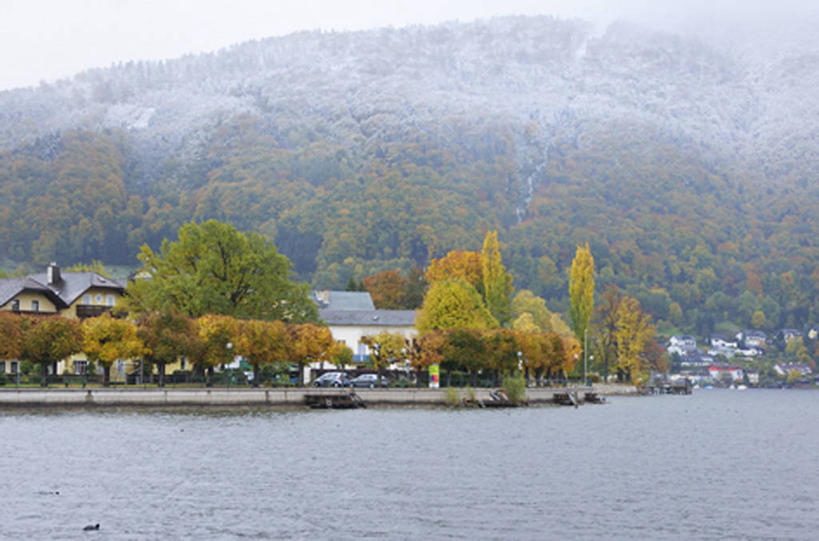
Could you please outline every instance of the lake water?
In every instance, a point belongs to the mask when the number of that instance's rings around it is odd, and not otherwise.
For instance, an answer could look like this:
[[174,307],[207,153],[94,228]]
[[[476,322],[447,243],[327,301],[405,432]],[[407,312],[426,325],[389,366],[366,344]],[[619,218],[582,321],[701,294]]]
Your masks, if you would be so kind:
[[[819,535],[819,391],[697,391],[693,396],[615,397],[605,406],[500,410],[384,409],[336,411],[135,412],[127,411],[0,413],[0,539],[312,539],[317,538],[474,539],[816,539]],[[101,523],[100,532],[82,532],[83,525]]]

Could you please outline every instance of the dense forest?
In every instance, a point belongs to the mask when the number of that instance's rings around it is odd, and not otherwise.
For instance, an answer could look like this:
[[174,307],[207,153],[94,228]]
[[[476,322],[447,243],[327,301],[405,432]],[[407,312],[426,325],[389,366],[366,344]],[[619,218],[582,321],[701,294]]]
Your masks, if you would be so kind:
[[73,79],[0,94],[0,264],[8,270],[56,261],[64,265],[95,260],[132,267],[143,242],[155,248],[188,220],[216,219],[267,235],[293,262],[296,276],[321,288],[336,288],[389,268],[407,272],[453,250],[478,250],[487,231],[498,230],[503,257],[518,290],[528,289],[545,298],[551,311],[567,311],[568,270],[577,245],[589,242],[595,260],[598,291],[614,283],[652,314],[660,327],[706,334],[721,327],[749,327],[756,311],[765,315],[762,328],[801,327],[819,322],[819,155],[819,101],[810,98],[819,81],[819,55],[798,50],[776,58],[757,59],[729,53],[680,37],[616,23],[600,36],[585,22],[518,16],[473,23],[338,33],[308,32],[242,44],[223,51],[162,62],[135,62],[78,74]]

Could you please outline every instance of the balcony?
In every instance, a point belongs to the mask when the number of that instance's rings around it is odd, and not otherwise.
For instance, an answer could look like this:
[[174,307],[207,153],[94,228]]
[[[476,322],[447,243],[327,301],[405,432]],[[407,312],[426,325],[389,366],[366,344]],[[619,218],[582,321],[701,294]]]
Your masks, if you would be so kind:
[[99,316],[106,312],[110,311],[112,307],[111,306],[97,305],[85,305],[81,304],[76,306],[76,313],[77,317],[81,319]]

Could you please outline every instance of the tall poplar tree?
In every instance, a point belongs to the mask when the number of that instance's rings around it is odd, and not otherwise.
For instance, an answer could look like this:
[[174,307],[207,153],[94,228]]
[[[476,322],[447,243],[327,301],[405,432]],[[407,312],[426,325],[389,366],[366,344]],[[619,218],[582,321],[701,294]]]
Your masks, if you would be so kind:
[[507,272],[502,262],[498,244],[497,231],[491,231],[485,236],[481,257],[481,266],[485,300],[486,307],[502,327],[508,324],[511,318],[511,306],[512,278]]
[[571,266],[569,287],[570,303],[569,314],[571,326],[576,338],[583,344],[585,331],[588,327],[594,304],[594,261],[588,243],[584,247],[577,246],[576,254]]

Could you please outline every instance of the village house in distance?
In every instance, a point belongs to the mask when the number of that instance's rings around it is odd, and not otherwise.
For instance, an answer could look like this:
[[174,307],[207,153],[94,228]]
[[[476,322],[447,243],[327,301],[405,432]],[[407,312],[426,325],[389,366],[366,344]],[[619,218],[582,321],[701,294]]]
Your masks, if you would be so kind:
[[342,342],[354,352],[353,362],[366,362],[371,352],[361,339],[366,336],[374,336],[383,332],[400,334],[407,340],[412,340],[418,335],[415,326],[416,310],[379,310],[375,308],[369,292],[361,292],[316,290],[312,296],[319,308],[319,316],[328,326],[335,340]]
[[[98,316],[114,307],[119,303],[125,288],[125,284],[104,277],[94,272],[62,272],[56,263],[51,263],[43,273],[34,274],[21,278],[0,279],[0,310],[38,317],[46,317],[57,315],[72,319],[82,319]],[[66,372],[77,375],[85,374],[87,363],[83,356],[76,356],[69,359],[53,363],[49,370],[49,374],[60,374]],[[20,368],[18,360],[0,360],[0,373],[17,374]],[[113,374],[124,375],[124,366],[116,366]]]

